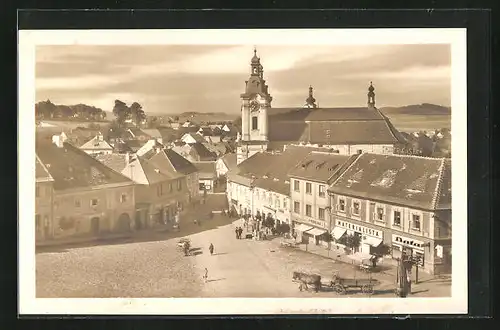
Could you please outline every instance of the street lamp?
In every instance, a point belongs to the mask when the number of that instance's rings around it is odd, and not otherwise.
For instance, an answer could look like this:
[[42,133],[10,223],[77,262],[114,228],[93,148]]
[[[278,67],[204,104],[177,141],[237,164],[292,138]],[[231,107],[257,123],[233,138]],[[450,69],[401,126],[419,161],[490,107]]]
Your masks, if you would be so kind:
[[329,236],[328,245],[328,257],[331,249],[331,239],[332,241],[331,233],[332,227],[331,229],[332,211],[332,199],[334,195],[332,191],[327,190],[327,193],[329,197],[329,202],[330,206],[328,206],[324,209],[328,211],[328,232]]

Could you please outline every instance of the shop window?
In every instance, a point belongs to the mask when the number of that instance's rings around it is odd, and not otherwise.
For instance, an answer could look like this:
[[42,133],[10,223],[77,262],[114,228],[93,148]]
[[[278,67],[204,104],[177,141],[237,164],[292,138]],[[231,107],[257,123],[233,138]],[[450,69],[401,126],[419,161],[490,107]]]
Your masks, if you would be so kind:
[[312,215],[312,206],[308,204],[306,206],[306,216],[311,217]]
[[345,206],[346,202],[345,199],[339,199],[339,205],[338,203],[339,209],[339,211],[344,212],[345,212]]
[[300,190],[300,184],[299,180],[294,180],[294,190],[295,192],[299,192]]
[[399,211],[394,211],[393,216],[393,225],[395,226],[399,226],[397,227],[401,226],[401,212]]
[[423,267],[424,265],[424,253],[419,252],[415,251],[414,252],[414,256],[415,260],[419,266]]
[[91,206],[97,206],[98,204],[98,199],[91,199]]
[[199,183],[199,190],[203,191],[204,189],[205,191],[205,184],[203,183]]
[[323,208],[319,208],[318,211],[318,218],[321,220],[325,220],[325,209]]
[[326,193],[325,190],[326,190],[324,185],[319,185],[319,197],[325,197]]
[[300,203],[298,202],[294,202],[294,213],[300,214]]
[[287,209],[287,199],[284,199],[283,202],[283,208],[286,209]]
[[412,229],[416,231],[420,231],[421,229],[421,224],[420,215],[414,214],[412,214]]
[[353,205],[352,212],[353,214],[359,216],[360,214],[360,202],[358,201],[353,201]]
[[280,207],[280,202],[279,198],[276,198],[275,203],[276,208],[279,209]]
[[310,183],[306,183],[306,194],[312,194],[312,184]]

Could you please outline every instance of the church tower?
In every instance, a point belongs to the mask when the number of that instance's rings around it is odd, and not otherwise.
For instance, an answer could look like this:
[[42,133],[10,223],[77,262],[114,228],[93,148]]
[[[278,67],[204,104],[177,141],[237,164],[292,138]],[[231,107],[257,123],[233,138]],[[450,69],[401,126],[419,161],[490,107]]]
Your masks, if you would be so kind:
[[317,108],[316,100],[313,96],[313,88],[311,85],[309,88],[309,94],[307,99],[306,100],[306,104],[305,102],[304,108]]
[[242,104],[241,106],[242,128],[241,137],[237,149],[237,165],[254,154],[267,150],[268,142],[268,110],[271,106],[272,97],[270,95],[263,74],[263,67],[260,62],[256,49],[254,49],[254,55],[250,62],[251,71],[249,79],[246,81],[245,92],[240,95]]
[[375,95],[374,91],[375,89],[373,86],[372,82],[370,82],[370,85],[368,89],[368,95],[367,93],[368,99],[368,107],[374,109],[375,107]]

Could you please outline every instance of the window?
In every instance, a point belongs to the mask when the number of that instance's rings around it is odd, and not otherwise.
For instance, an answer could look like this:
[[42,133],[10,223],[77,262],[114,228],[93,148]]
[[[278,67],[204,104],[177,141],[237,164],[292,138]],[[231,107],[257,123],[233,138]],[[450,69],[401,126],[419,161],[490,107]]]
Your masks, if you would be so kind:
[[401,226],[401,212],[399,211],[394,211],[393,216],[393,225],[396,226]]
[[325,195],[325,186],[323,185],[319,185],[319,197],[325,197],[326,193]]
[[299,192],[300,190],[300,182],[298,180],[294,180],[294,191]]
[[321,220],[325,220],[325,209],[323,208],[319,208],[318,211],[318,218]]
[[358,201],[353,201],[353,206],[352,211],[354,215],[360,215],[360,202]]
[[294,202],[294,213],[300,214],[300,203],[298,202]]
[[91,199],[91,206],[97,206],[98,204],[98,199]]
[[383,207],[377,207],[376,212],[376,220],[379,221],[384,221],[384,211]]
[[312,184],[310,183],[306,183],[306,194],[311,194],[312,192]]
[[203,183],[199,183],[199,190],[205,190],[205,184]]
[[345,212],[345,200],[343,199],[339,199],[339,203],[338,205],[339,211],[344,212]]
[[420,216],[416,214],[413,214],[412,217],[412,229],[418,231],[422,230],[421,229],[421,225]]
[[168,188],[169,186],[169,192],[172,192],[173,191],[173,187],[172,183],[169,183]]
[[177,189],[178,191],[182,190],[182,182],[183,181],[179,180],[177,182]]
[[40,187],[36,186],[35,189],[35,197],[40,197]]
[[414,256],[418,265],[422,267],[424,266],[424,254],[420,252],[414,251]]
[[308,204],[306,206],[306,216],[311,217],[312,215],[312,206]]
[[275,201],[275,205],[277,209],[279,209],[281,205],[280,206],[280,202],[279,198],[276,198]]
[[79,199],[75,199],[74,204],[74,206],[78,208],[81,207],[81,200]]
[[255,116],[253,116],[252,119],[252,130],[257,130],[258,128],[258,118]]
[[286,209],[287,207],[287,201],[285,198],[283,201],[283,208]]
[[125,194],[121,194],[120,201],[121,203],[125,203],[127,200],[127,195]]
[[38,214],[36,214],[35,217],[35,221],[36,231],[38,232],[40,231],[42,226],[41,221],[41,216]]

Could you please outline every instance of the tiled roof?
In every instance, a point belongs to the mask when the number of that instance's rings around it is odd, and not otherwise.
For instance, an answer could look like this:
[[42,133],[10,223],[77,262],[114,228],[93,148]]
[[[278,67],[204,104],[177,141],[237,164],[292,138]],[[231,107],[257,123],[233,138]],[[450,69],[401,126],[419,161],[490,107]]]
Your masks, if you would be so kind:
[[366,107],[350,107],[346,108],[321,108],[313,109],[310,113],[305,120],[308,121],[348,121],[355,120],[353,121],[364,120],[382,120],[383,118],[379,111],[375,109],[370,108]]
[[53,179],[52,177],[45,166],[43,164],[39,158],[40,157],[36,156],[35,172],[36,180],[37,182],[44,181],[53,181]]
[[333,145],[338,144],[393,144],[401,142],[397,138],[391,131],[384,120],[371,120],[369,121],[348,121],[344,122],[340,121],[330,122],[311,122],[309,129],[309,143],[329,144]]
[[197,142],[195,143],[204,143],[205,141],[205,139],[200,135],[196,133],[188,133],[187,136],[189,136]]
[[96,159],[108,167],[114,170],[119,173],[121,173],[126,166],[127,164],[126,155],[124,154],[118,154],[115,153],[111,154],[104,154],[96,155],[95,158]]
[[280,120],[275,118],[269,117],[269,124],[268,137],[269,141],[293,141],[295,142],[304,141],[304,142],[308,140],[308,124],[303,121],[290,121]]
[[381,201],[430,210],[435,209],[437,204],[445,205],[451,200],[450,171],[445,159],[395,155],[383,155],[363,153],[358,158],[329,188],[332,192]]
[[222,160],[225,164],[228,169],[229,170],[233,169],[237,167],[237,154],[235,153],[228,153],[221,157]]
[[109,143],[103,139],[102,134],[101,136],[97,135],[89,141],[84,144],[80,147],[80,149],[85,150],[110,150],[114,149],[109,145]]
[[201,133],[204,136],[213,136],[213,132],[211,128],[209,127],[201,127],[199,131],[201,130],[200,134]]
[[132,183],[128,178],[114,171],[81,150],[68,143],[64,143],[62,148],[58,148],[54,143],[37,143],[36,148],[36,152],[40,159],[45,165],[50,174],[54,179],[54,189],[59,190],[97,186],[105,184],[121,183],[125,184]]
[[235,175],[253,179],[253,185],[284,194],[289,192],[288,171],[310,153],[309,148],[297,148],[284,151],[280,153],[268,153],[270,152],[257,153],[251,157],[239,164],[235,170],[231,170],[228,176],[229,180],[236,181]]
[[291,177],[299,178],[313,181],[328,182],[334,178],[344,170],[345,170],[347,165],[353,162],[357,157],[357,155],[349,156],[330,153],[313,151],[289,171],[288,174]]
[[176,174],[171,172],[171,171],[160,168],[154,164],[146,160],[141,157],[134,157],[130,162],[131,165],[134,165],[135,163],[139,163],[149,183],[149,184],[153,184],[161,182],[170,180],[179,177]]
[[228,151],[229,153],[230,149],[227,144],[228,143],[220,142],[218,143],[203,143],[204,146],[211,152],[217,155],[225,155]]
[[133,152],[135,152],[141,148],[147,141],[141,141],[133,139],[134,140],[128,140],[124,141],[124,144],[126,144],[126,147],[130,149]]
[[200,179],[214,179],[217,177],[216,170],[216,163],[214,162],[194,162],[193,164],[198,170]]
[[215,161],[216,157],[214,153],[213,153],[205,147],[203,143],[193,143],[195,144],[191,144],[191,149],[189,153],[196,159],[199,161]]
[[187,175],[192,173],[197,172],[197,168],[190,162],[180,155],[174,151],[170,149],[165,149],[153,156],[150,160],[152,163],[156,164],[162,168],[170,169],[182,175]]

